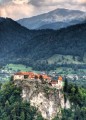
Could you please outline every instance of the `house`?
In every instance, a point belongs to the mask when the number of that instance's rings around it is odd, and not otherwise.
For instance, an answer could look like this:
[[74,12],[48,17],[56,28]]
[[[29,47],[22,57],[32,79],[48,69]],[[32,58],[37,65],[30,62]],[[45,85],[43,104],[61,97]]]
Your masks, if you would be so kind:
[[60,89],[63,88],[63,80],[62,76],[59,76],[58,79],[58,86]]
[[30,79],[34,79],[35,78],[35,74],[32,72],[17,72],[14,76],[14,80],[21,80]]
[[54,87],[58,89],[62,89],[63,87],[63,78],[60,76],[59,75],[58,80],[52,80],[51,82],[51,86]]
[[14,80],[20,80],[33,79],[37,79],[39,80],[43,79],[45,81],[50,81],[51,79],[48,75],[44,74],[43,75],[39,74],[36,74],[32,72],[17,72],[14,76]]
[[51,77],[49,77],[49,76],[45,74],[46,75],[42,75],[44,81],[50,82],[51,81]]
[[51,86],[54,87],[58,87],[58,82],[54,80],[51,81]]

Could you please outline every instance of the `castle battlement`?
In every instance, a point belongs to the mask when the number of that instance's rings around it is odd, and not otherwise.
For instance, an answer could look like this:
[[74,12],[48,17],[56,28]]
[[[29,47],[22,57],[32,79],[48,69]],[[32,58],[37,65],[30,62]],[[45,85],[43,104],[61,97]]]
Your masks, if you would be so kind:
[[42,76],[42,74],[38,74],[31,72],[18,72],[14,74],[13,78],[14,82],[15,80],[19,80],[23,81],[21,80],[26,81],[24,80],[28,81],[32,81],[35,82],[35,81],[48,83],[50,85],[55,88],[59,88],[59,89],[63,88],[63,80],[62,76],[59,76],[57,80],[53,80],[52,77],[48,76],[47,74],[43,74]]

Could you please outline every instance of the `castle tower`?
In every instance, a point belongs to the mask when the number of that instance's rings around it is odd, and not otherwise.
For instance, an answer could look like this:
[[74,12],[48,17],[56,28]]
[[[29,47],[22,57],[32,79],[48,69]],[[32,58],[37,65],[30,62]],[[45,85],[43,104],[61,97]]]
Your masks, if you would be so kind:
[[63,86],[63,80],[62,76],[59,76],[58,78],[58,82],[59,88],[62,88]]

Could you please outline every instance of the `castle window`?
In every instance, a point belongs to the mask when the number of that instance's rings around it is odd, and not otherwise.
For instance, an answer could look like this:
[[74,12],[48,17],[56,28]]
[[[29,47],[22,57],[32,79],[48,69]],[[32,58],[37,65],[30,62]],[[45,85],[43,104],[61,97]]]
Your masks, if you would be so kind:
[[28,75],[24,75],[24,79],[27,79],[28,77]]

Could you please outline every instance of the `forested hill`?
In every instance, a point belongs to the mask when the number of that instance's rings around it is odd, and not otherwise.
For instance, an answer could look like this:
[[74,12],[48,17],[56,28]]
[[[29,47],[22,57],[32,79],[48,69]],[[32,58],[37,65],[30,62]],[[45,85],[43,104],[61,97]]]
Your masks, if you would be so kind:
[[3,20],[0,23],[0,61],[1,61],[5,60],[6,62],[10,60],[12,60],[11,61],[15,59],[18,60],[18,59],[20,60],[25,58],[26,61],[28,58],[32,60],[37,60],[46,59],[56,54],[67,55],[80,56],[82,59],[86,51],[86,23],[80,24],[66,28],[55,31],[53,30],[37,30],[39,31],[33,30],[29,30],[19,25],[19,24],[12,20],[8,18]]

